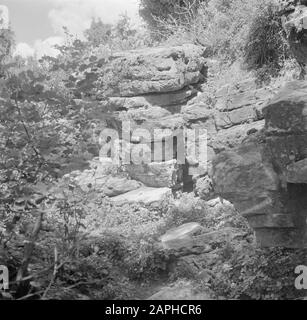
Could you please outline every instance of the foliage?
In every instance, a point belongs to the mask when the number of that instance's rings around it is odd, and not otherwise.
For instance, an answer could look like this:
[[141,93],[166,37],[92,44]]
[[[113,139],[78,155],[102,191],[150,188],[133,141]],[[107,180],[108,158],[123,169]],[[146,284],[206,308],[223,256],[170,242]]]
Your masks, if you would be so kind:
[[[280,5],[279,1],[275,1],[263,0],[255,2],[248,0],[233,0],[229,1],[219,0],[211,0],[202,2],[194,2],[192,8],[189,1],[184,2],[183,6],[171,4],[170,12],[164,9],[165,17],[160,13],[161,17],[159,17],[159,5],[154,3],[148,4],[147,11],[151,7],[158,10],[152,17],[160,27],[155,26],[166,43],[173,44],[181,44],[187,42],[191,42],[202,45],[207,48],[207,53],[211,56],[218,58],[224,62],[224,70],[230,64],[243,58],[249,70],[257,70],[259,79],[262,80],[265,76],[269,77],[273,76],[276,77],[282,68],[286,59],[289,57],[289,53],[279,14],[280,10]],[[162,7],[167,4],[161,4]]]
[[115,25],[105,24],[99,19],[97,20],[93,19],[91,25],[89,29],[85,30],[84,34],[88,45],[95,48],[104,46],[114,51],[140,48],[149,46],[153,43],[149,36],[143,28],[139,27],[135,28],[131,24],[130,18],[126,15],[122,15],[118,21]]
[[166,29],[164,24],[171,19],[172,20],[179,20],[183,23],[185,21],[190,21],[191,16],[196,12],[202,0],[184,0],[180,1],[172,0],[156,0],[152,1],[148,0],[141,0],[139,13],[140,15],[146,23],[154,38],[162,39],[161,38]]
[[282,25],[281,19],[278,13],[277,8],[270,4],[259,11],[250,26],[245,48],[245,60],[249,68],[252,69],[257,70],[261,78],[265,77],[276,76],[283,66],[285,61],[289,56],[289,51]]

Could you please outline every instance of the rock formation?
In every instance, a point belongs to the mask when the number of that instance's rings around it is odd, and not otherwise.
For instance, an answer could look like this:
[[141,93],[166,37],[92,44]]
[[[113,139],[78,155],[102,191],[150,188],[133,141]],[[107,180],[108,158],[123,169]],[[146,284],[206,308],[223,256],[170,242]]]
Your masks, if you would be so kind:
[[[148,187],[155,188],[166,188],[177,189],[182,187],[184,177],[186,150],[179,148],[185,148],[184,133],[186,126],[185,114],[181,111],[192,98],[196,96],[200,84],[204,82],[207,70],[205,55],[205,49],[192,45],[184,45],[178,47],[152,48],[128,51],[114,54],[108,67],[101,76],[103,81],[106,85],[103,89],[108,97],[103,107],[117,116],[121,132],[120,137],[120,148],[131,155],[131,161],[123,164],[130,177],[143,183]],[[148,157],[141,155],[141,161],[135,161],[134,156],[138,156],[143,149],[147,148]],[[129,127],[128,132],[123,132],[123,123],[128,123]]]
[[250,136],[237,148],[219,153],[213,163],[213,179],[216,191],[224,198],[232,202],[238,211],[247,218],[251,226],[255,229],[257,240],[261,246],[278,246],[300,248],[307,248],[307,179],[306,175],[307,141],[307,125],[306,121],[307,109],[307,81],[294,81],[286,85],[267,105],[263,110],[265,121],[265,126],[263,130]]
[[[92,169],[84,172],[79,185],[86,189],[92,179],[102,194],[108,196],[114,204],[140,203],[146,207],[156,208],[168,202],[172,197],[172,191],[182,188],[193,190],[201,198],[207,201],[218,195],[234,204],[237,210],[244,215],[255,230],[260,245],[267,246],[302,247],[306,245],[306,190],[307,153],[305,145],[307,138],[305,121],[307,113],[305,106],[307,99],[307,82],[294,82],[289,84],[276,95],[276,88],[267,87],[259,87],[253,78],[219,88],[215,95],[215,101],[208,106],[205,93],[201,93],[200,86],[205,82],[210,62],[206,58],[204,49],[190,44],[179,47],[129,51],[115,54],[111,59],[111,66],[101,77],[111,78],[110,82],[101,81],[107,85],[108,100],[101,103],[102,107],[112,111],[118,122],[115,127],[119,128],[119,147],[131,154],[135,148],[142,151],[141,159],[148,161],[122,163],[123,172],[110,175]],[[206,151],[205,160],[199,157],[201,148],[200,139],[195,141],[196,154],[191,146],[186,144],[186,138],[179,135],[190,130],[206,130]],[[121,126],[125,121],[129,121],[129,134],[125,135]],[[147,159],[141,146],[147,146]],[[155,151],[160,151],[160,158],[155,157]],[[208,163],[208,167],[202,167],[204,160]],[[155,129],[160,129],[159,134],[155,135]],[[115,68],[117,76],[112,77]]]
[[[254,79],[249,79],[233,85],[226,85],[218,90],[214,108],[206,103],[200,87],[205,82],[210,64],[206,57],[206,49],[192,45],[184,45],[178,47],[135,50],[117,53],[112,56],[110,65],[101,77],[101,83],[105,83],[104,91],[108,96],[107,101],[102,103],[102,107],[112,112],[118,119],[116,125],[110,125],[121,131],[120,137],[121,141],[120,148],[131,154],[141,146],[147,146],[147,161],[136,163],[132,161],[124,164],[125,170],[132,179],[142,182],[145,186],[153,188],[169,188],[174,190],[181,188],[192,191],[193,184],[196,185],[196,193],[208,201],[212,196],[211,183],[208,174],[210,170],[210,163],[216,154],[228,148],[238,146],[248,134],[260,130],[264,124],[262,110],[263,105],[272,97],[274,91],[269,88],[259,88]],[[186,139],[188,129],[196,133],[195,146],[189,146]],[[122,126],[125,121],[129,123],[131,133],[124,135]],[[202,136],[200,132],[206,130],[206,137]],[[205,144],[201,144],[201,138],[206,139]],[[155,130],[160,130],[157,136]],[[203,150],[205,145],[208,150]]]

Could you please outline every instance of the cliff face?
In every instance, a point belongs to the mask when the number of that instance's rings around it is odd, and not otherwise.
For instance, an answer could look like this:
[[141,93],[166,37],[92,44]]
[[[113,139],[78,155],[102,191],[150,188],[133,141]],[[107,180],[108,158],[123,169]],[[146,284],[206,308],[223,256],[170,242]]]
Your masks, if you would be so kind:
[[247,219],[256,232],[257,239],[261,246],[307,247],[307,178],[306,174],[307,142],[307,82],[296,81],[287,84],[267,105],[264,109],[265,125],[264,129],[248,138],[243,144],[233,150],[220,153],[213,162],[213,178],[216,190],[221,196],[232,202],[235,206]]
[[123,162],[126,170],[132,178],[141,181],[148,187],[161,188],[165,187],[175,189],[182,186],[185,161],[185,149],[178,151],[178,145],[184,148],[183,133],[186,127],[186,120],[182,111],[190,100],[197,95],[199,85],[205,81],[207,69],[204,49],[193,45],[185,45],[180,47],[145,49],[147,50],[137,50],[114,54],[111,58],[111,62],[103,76],[104,81],[107,85],[104,90],[108,97],[104,107],[116,115],[121,127],[120,141],[120,149],[125,152],[125,156],[131,157],[131,161]]
[[[104,75],[104,79],[109,79],[107,88],[108,100],[103,106],[117,116],[121,123],[128,122],[132,136],[125,134],[121,134],[121,148],[131,154],[140,148],[149,154],[143,154],[139,163],[133,162],[125,165],[127,171],[133,179],[139,180],[149,187],[166,187],[174,189],[183,186],[188,189],[192,188],[193,182],[198,185],[197,193],[206,199],[211,197],[211,190],[207,187],[211,180],[206,176],[210,170],[213,157],[218,153],[228,148],[237,146],[250,133],[261,129],[264,125],[262,107],[273,94],[271,88],[258,88],[254,79],[249,79],[243,82],[223,87],[216,93],[215,107],[207,105],[200,91],[201,84],[205,82],[210,65],[206,57],[205,49],[192,45],[186,45],[179,47],[149,49],[131,51],[115,54],[111,59],[111,63]],[[187,136],[189,132],[195,135],[195,146],[187,144]],[[202,138],[206,140],[206,146],[200,142]]]

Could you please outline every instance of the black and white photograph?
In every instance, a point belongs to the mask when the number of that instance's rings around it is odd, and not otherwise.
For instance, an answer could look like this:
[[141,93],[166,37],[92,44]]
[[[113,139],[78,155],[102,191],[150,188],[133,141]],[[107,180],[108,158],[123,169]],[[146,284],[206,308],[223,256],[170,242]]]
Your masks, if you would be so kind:
[[102,319],[182,316],[216,320],[217,313],[239,301],[285,300],[307,301],[307,0],[0,0],[0,306],[8,301],[80,301],[96,302]]

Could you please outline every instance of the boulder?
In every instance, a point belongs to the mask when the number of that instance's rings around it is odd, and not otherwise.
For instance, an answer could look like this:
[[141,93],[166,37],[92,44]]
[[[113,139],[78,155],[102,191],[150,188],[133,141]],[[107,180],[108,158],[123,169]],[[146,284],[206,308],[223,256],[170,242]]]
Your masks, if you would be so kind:
[[202,229],[201,225],[199,223],[195,223],[191,222],[193,223],[187,223],[179,227],[171,229],[172,230],[167,231],[167,233],[160,237],[160,240],[164,249],[171,249],[176,250],[184,248],[186,249],[191,243],[191,236],[195,235],[196,234],[203,230]]
[[209,229],[203,228],[197,223],[188,223],[170,230],[160,238],[162,247],[166,250],[170,250],[176,257],[182,257],[192,255],[197,255],[210,253],[217,247],[223,247],[227,243],[236,239],[241,239],[247,236],[248,233],[236,228],[230,227],[225,227],[215,231],[209,231]]
[[164,107],[168,107],[175,106],[183,104],[189,100],[196,92],[196,90],[190,87],[186,87],[178,91],[173,92],[169,92],[157,94],[150,94],[138,96],[128,97],[109,97],[106,103],[106,107],[110,110],[116,111],[119,110],[126,110],[140,108],[155,106]]
[[131,178],[140,181],[146,185],[146,186],[158,188],[163,187],[174,188],[181,185],[182,179],[182,167],[178,165],[176,160],[171,160],[166,162],[153,162],[146,164],[141,164],[137,165],[133,164],[127,165],[125,166],[126,170]]
[[76,176],[74,180],[75,182],[84,192],[88,192],[94,190],[97,192],[109,197],[114,197],[128,192],[139,188],[143,185],[140,182],[130,179],[126,176],[115,176],[99,175],[93,170],[86,170]]
[[181,113],[183,114],[183,118],[187,121],[191,122],[200,121],[204,122],[208,120],[213,117],[213,113],[206,105],[202,104],[193,104],[191,105],[187,105],[182,107]]
[[101,74],[102,83],[106,83],[105,91],[108,96],[113,97],[131,97],[154,93],[167,93],[181,90],[187,86],[195,84],[201,81],[205,72],[205,61],[204,57],[205,51],[202,47],[188,44],[183,46],[173,47],[162,47],[127,51],[115,53],[111,56],[110,62],[107,69]]
[[248,137],[249,135],[254,134],[262,130],[265,124],[264,120],[260,120],[255,122],[242,124],[234,126],[230,128],[221,130],[216,134],[211,136],[209,141],[209,145],[217,152],[223,151],[227,149],[234,148],[238,146],[242,143],[244,139]]
[[245,106],[245,107],[227,112],[216,112],[215,117],[216,125],[218,129],[222,129],[229,128],[236,125],[244,123],[249,123],[258,120],[258,115],[256,110],[254,106]]
[[130,203],[139,203],[148,206],[158,207],[172,198],[172,193],[171,189],[167,188],[160,188],[140,187],[142,188],[114,197],[110,199],[118,205]]
[[226,86],[217,91],[216,96],[216,100],[217,98],[215,109],[216,109],[222,112],[227,112],[243,108],[247,106],[264,105],[271,98],[273,94],[273,90],[269,86],[260,88],[257,87],[256,80],[252,78],[235,84],[232,86]]

